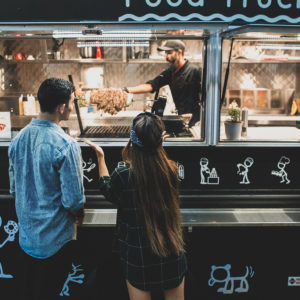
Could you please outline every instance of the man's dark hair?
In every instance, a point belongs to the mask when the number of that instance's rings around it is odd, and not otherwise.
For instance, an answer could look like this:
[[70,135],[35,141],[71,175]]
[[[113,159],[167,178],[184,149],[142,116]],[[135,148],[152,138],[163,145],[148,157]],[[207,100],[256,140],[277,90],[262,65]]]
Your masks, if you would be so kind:
[[54,113],[56,108],[60,104],[65,104],[67,105],[71,97],[72,92],[74,92],[74,87],[72,83],[63,79],[57,78],[49,78],[42,82],[38,90],[37,96],[40,106],[42,112]]

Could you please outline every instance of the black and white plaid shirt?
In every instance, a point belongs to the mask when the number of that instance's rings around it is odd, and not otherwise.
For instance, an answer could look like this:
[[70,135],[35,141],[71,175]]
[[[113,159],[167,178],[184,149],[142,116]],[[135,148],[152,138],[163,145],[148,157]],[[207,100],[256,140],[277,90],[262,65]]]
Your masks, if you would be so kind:
[[116,229],[113,250],[118,252],[120,255],[123,271],[125,278],[135,287],[142,290],[162,290],[175,288],[180,284],[187,270],[187,266],[186,257],[184,253],[178,256],[174,255],[165,258],[157,256],[152,252],[143,227],[137,206],[133,181],[130,175],[128,166],[115,169],[111,176],[106,176],[100,177],[100,190],[105,196],[107,200],[116,204],[118,208]]

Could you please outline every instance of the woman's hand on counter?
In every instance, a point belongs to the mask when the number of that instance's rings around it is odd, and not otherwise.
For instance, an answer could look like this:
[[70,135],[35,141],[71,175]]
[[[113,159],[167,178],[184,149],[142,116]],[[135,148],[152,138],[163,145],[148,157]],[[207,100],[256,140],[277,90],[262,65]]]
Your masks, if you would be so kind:
[[168,135],[166,131],[163,131],[162,136],[162,140],[163,142],[168,138],[170,137],[169,133]]

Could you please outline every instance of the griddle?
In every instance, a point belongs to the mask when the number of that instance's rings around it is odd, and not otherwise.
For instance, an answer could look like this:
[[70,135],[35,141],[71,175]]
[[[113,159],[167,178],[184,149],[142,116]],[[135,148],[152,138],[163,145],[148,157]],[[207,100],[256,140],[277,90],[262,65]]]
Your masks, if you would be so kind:
[[[77,98],[74,102],[75,106],[75,109],[80,130],[80,138],[129,138],[130,134],[130,125],[115,125],[93,126],[88,126],[84,129],[78,105]],[[162,118],[166,128],[166,132],[172,137],[193,137],[193,136],[189,129],[185,127],[183,121],[180,117],[176,116],[169,117],[167,116]]]
[[130,132],[130,126],[126,126],[115,125],[111,126],[89,126],[81,133],[80,137],[93,138],[113,138],[111,137],[118,138],[129,138]]
[[[124,126],[118,125],[108,125],[104,126],[89,126],[83,130],[83,131],[80,136],[82,138],[129,138],[130,134],[130,126],[122,125]],[[173,121],[167,121],[166,130],[166,131],[170,136],[171,137],[193,137],[193,136],[189,130],[183,127],[179,124]]]

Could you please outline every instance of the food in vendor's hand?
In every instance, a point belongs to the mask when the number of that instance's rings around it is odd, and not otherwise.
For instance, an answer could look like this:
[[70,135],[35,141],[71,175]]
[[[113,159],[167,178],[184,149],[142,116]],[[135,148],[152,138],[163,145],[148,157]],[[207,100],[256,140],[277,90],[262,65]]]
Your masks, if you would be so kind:
[[119,89],[109,88],[105,88],[107,89],[100,89],[92,91],[90,97],[91,103],[97,104],[97,108],[102,110],[113,115],[116,114],[124,108],[127,104],[127,100],[128,96],[126,92]]

